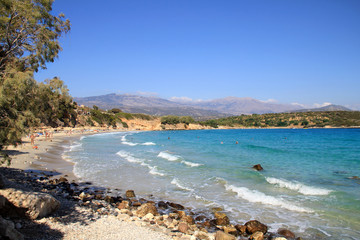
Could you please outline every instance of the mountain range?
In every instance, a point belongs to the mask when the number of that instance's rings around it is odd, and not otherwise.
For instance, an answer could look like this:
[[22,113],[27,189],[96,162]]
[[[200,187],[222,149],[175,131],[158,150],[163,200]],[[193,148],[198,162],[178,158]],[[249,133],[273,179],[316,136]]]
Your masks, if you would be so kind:
[[229,97],[218,99],[203,101],[183,101],[169,100],[157,97],[150,97],[127,94],[116,94],[115,93],[105,95],[88,97],[74,98],[78,105],[84,105],[92,108],[95,105],[102,109],[120,108],[123,112],[142,113],[158,116],[170,115],[187,116],[191,116],[197,119],[212,118],[217,118],[245,114],[254,114],[275,113],[284,112],[307,111],[346,111],[351,110],[344,107],[336,105],[330,105],[322,108],[314,109],[304,109],[297,105],[273,103],[266,102],[251,98],[247,98]]

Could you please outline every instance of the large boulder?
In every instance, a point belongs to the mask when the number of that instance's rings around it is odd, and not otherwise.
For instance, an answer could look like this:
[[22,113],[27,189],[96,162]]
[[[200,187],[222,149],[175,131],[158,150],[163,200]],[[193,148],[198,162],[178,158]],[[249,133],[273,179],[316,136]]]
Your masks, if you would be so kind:
[[146,214],[151,213],[155,216],[159,214],[158,213],[157,208],[153,205],[155,204],[150,203],[146,203],[142,205],[140,206],[142,207],[139,207],[136,213],[139,217],[144,217]]
[[245,224],[247,233],[250,234],[252,234],[256,232],[263,232],[261,233],[266,234],[268,227],[265,225],[256,220],[252,220],[246,223]]
[[56,211],[60,206],[60,202],[50,195],[45,193],[35,192],[29,192],[18,189],[10,188],[5,189],[0,189],[0,195],[4,196],[7,200],[10,205],[9,208],[14,207],[22,211],[17,212],[22,213],[27,217],[31,219],[41,218],[50,214]]
[[0,239],[20,240],[24,240],[24,236],[15,229],[14,224],[13,222],[3,219],[0,215]]
[[221,212],[215,212],[214,217],[215,215],[216,221],[216,225],[220,225],[225,226],[230,224],[230,221],[226,214]]
[[4,178],[2,174],[0,174],[0,189],[4,188],[5,186],[5,182]]

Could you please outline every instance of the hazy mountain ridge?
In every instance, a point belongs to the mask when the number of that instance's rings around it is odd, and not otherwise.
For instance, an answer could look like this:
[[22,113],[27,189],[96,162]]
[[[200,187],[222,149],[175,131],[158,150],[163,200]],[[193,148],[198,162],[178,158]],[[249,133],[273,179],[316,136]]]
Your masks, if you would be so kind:
[[247,97],[242,98],[236,97],[229,97],[218,99],[202,101],[192,101],[170,100],[157,97],[150,97],[127,94],[113,94],[104,95],[79,98],[73,98],[80,105],[91,107],[95,105],[103,109],[107,109],[118,108],[125,112],[134,113],[143,113],[158,116],[172,115],[183,116],[191,116],[198,119],[205,118],[218,118],[236,115],[247,114],[259,114],[270,113],[293,112],[322,111],[351,111],[350,109],[337,105],[331,105],[320,108],[308,109],[304,109],[297,105],[275,103],[262,101]]

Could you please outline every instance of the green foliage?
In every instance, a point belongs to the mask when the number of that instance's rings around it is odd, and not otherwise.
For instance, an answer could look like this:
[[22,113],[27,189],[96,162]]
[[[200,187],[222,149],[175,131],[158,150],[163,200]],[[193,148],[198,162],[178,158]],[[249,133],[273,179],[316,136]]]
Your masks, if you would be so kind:
[[168,116],[161,117],[161,124],[167,125],[165,124],[175,125],[179,123],[180,123],[180,117],[178,116],[170,116],[172,115]]
[[134,118],[133,114],[129,113],[126,113],[122,112],[120,113],[116,113],[116,116],[119,118],[124,118],[128,120],[134,119]]
[[114,114],[123,112],[121,110],[117,108],[114,108],[108,111],[110,113],[114,113]]
[[356,111],[329,111],[325,112],[310,112],[288,113],[269,114],[257,115],[244,115],[225,118],[200,122],[200,124],[209,126],[214,127],[220,125],[225,126],[248,127],[290,127],[288,126],[297,127],[323,127],[327,126],[336,127],[343,127],[360,126],[360,112]]
[[61,49],[58,39],[65,33],[70,30],[70,24],[69,20],[64,20],[64,15],[55,16],[51,14],[53,0],[2,0],[0,3],[0,38],[1,42],[0,57],[0,71],[4,71],[9,64],[15,64],[25,69],[36,71],[40,68],[46,69],[46,62],[53,62]]
[[133,113],[132,116],[133,118],[145,120],[151,120],[154,118],[151,116],[146,114],[138,113]]

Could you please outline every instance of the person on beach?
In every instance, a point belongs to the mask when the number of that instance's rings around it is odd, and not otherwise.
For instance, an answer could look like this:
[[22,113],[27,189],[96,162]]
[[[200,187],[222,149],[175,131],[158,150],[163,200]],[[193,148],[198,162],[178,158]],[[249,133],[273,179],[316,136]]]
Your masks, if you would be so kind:
[[34,145],[34,141],[36,137],[35,134],[31,134],[30,137],[31,141],[31,145]]

